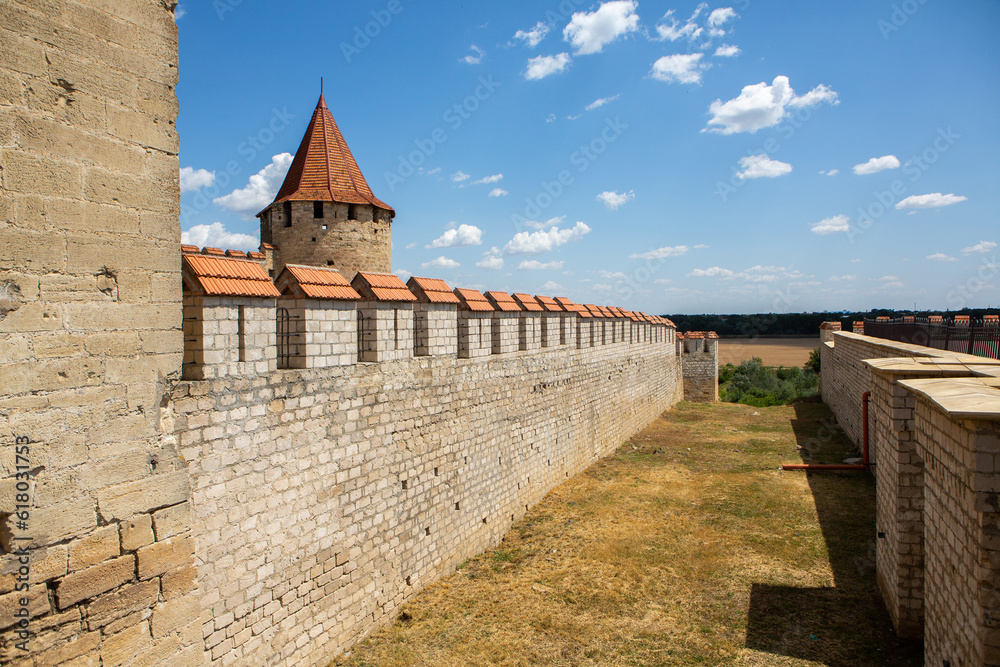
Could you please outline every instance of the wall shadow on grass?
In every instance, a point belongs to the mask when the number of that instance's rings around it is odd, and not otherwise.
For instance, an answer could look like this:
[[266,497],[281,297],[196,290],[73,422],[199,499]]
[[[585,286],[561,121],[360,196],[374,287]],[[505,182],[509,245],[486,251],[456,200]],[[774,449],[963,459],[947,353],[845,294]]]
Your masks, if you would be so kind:
[[[889,615],[879,597],[875,579],[875,488],[873,475],[866,472],[789,472],[784,475],[807,475],[834,577],[833,587],[801,588],[761,583],[752,585],[748,615],[746,648],[801,659],[812,660],[833,667],[856,667],[865,665],[918,666],[924,664],[921,643],[900,640],[894,632]],[[828,408],[817,399],[807,399],[794,404],[796,416],[792,424],[803,463],[842,463],[844,458],[857,456],[852,445],[836,424]]]

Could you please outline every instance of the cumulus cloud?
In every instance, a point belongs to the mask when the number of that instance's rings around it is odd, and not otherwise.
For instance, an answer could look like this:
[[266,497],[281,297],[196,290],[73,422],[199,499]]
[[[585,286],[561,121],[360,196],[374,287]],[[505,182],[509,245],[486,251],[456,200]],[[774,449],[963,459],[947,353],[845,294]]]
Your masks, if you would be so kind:
[[967,197],[953,194],[930,193],[923,195],[913,195],[902,200],[895,205],[895,208],[901,210],[914,210],[936,208],[947,206],[959,203],[967,200]]
[[604,191],[597,196],[598,200],[604,203],[607,209],[611,210],[615,210],[619,208],[629,201],[633,200],[635,197],[634,191],[630,191],[626,193],[620,193],[612,191]]
[[687,275],[690,277],[731,277],[735,275],[733,271],[716,266],[705,269],[696,269]]
[[599,270],[598,273],[599,276],[605,279],[626,279],[626,275],[622,272],[613,272],[605,270]]
[[235,212],[248,220],[272,202],[285,177],[293,159],[292,155],[286,152],[273,156],[271,163],[249,178],[248,184],[243,188],[235,190],[229,194],[214,199],[213,203]]
[[566,216],[557,216],[543,222],[537,221],[528,221],[524,223],[524,226],[536,229],[546,229],[560,225],[564,222]]
[[600,98],[589,104],[584,108],[588,111],[601,107],[607,104],[616,100],[621,97],[621,93],[610,97]]
[[714,53],[714,56],[719,57],[734,57],[742,53],[738,46],[723,44],[718,47]]
[[543,22],[539,22],[531,29],[527,31],[519,30],[514,34],[514,39],[522,41],[532,48],[536,47],[545,37],[550,32],[550,28]]
[[672,247],[668,246],[663,247],[643,253],[636,253],[629,256],[630,259],[664,259],[664,258],[681,256],[687,253],[689,249],[686,245],[680,245]]
[[811,231],[816,234],[825,235],[841,232],[845,232],[849,230],[850,220],[847,215],[836,215],[822,220],[811,227]]
[[482,230],[474,225],[462,224],[456,228],[450,229],[444,232],[441,236],[424,247],[428,248],[444,248],[474,246],[482,244]]
[[708,27],[713,28],[718,28],[738,16],[732,7],[726,7],[724,8],[719,8],[712,11],[707,20]]
[[561,229],[554,227],[546,231],[524,232],[517,233],[503,248],[503,255],[529,255],[538,254],[550,251],[572,241],[578,240],[592,230],[584,222],[577,222],[571,229]]
[[838,174],[839,174],[839,169],[833,169],[829,170],[821,170],[818,174],[829,176],[834,176]]
[[496,183],[500,181],[504,178],[503,174],[496,174],[494,175],[488,176],[475,181],[472,183],[473,185],[482,184],[491,184]]
[[524,74],[525,79],[530,80],[539,80],[554,74],[560,73],[566,70],[571,61],[569,54],[564,52],[553,56],[539,56],[528,60],[528,67]]
[[480,64],[486,52],[474,44],[470,45],[471,53],[468,55],[460,59],[460,61],[466,64],[475,65]]
[[182,193],[196,190],[213,185],[215,181],[215,173],[204,169],[195,169],[191,167],[182,167],[180,170],[180,189]]
[[259,237],[252,235],[228,231],[220,221],[209,224],[196,225],[181,233],[181,243],[201,247],[213,247],[225,249],[244,250],[255,250],[260,246]]
[[421,264],[421,268],[454,269],[460,266],[459,262],[440,255],[438,258]]
[[790,113],[788,109],[812,107],[822,103],[839,104],[838,94],[827,86],[822,84],[802,96],[797,96],[789,84],[788,77],[781,75],[776,77],[770,86],[764,82],[745,86],[738,97],[724,102],[718,99],[711,103],[709,110],[712,115],[705,130],[726,135],[745,132],[753,133],[761,129],[776,125]]
[[451,176],[452,182],[459,183],[468,180],[471,176],[459,170]]
[[683,25],[678,21],[674,15],[674,10],[670,10],[664,15],[663,19],[669,19],[670,23],[661,23],[656,26],[657,32],[661,40],[677,41],[679,39],[686,38],[690,41],[694,41],[700,37],[704,31],[695,21],[706,8],[707,10],[707,4],[701,3],[689,19]]
[[880,157],[873,157],[864,163],[853,166],[854,173],[858,175],[867,175],[890,169],[895,169],[901,166],[900,161],[893,155],[887,155]]
[[974,254],[982,254],[987,253],[998,247],[998,243],[983,240],[976,244],[962,249],[962,253],[967,255]]
[[936,261],[956,261],[958,260],[954,257],[949,256],[943,253],[933,253],[935,254],[928,255],[925,259]]
[[500,257],[500,250],[495,247],[484,253],[484,258],[476,263],[477,267],[489,270],[501,270],[504,266],[504,261],[502,257]]
[[518,266],[518,270],[561,270],[566,262],[563,261],[555,261],[544,263],[537,260],[523,260]]
[[745,157],[739,160],[741,170],[736,173],[736,177],[742,179],[773,178],[784,175],[791,172],[793,168],[790,164],[771,159],[764,153]]
[[495,188],[490,191],[489,196],[492,197],[497,197],[508,196],[509,192],[501,188]]
[[546,292],[553,293],[562,291],[565,288],[560,284],[552,280],[548,280],[541,288],[541,291]]
[[702,63],[703,53],[694,54],[678,54],[661,57],[653,64],[650,74],[651,78],[669,83],[681,83],[696,84],[701,83],[702,73],[710,66]]
[[413,276],[412,272],[402,268],[394,271],[394,272],[399,278],[405,282],[409,280],[409,278]]
[[639,17],[635,12],[638,4],[635,0],[612,0],[603,4],[595,11],[574,13],[570,22],[563,31],[564,39],[576,48],[576,56],[601,52],[605,45],[628,33],[638,29]]

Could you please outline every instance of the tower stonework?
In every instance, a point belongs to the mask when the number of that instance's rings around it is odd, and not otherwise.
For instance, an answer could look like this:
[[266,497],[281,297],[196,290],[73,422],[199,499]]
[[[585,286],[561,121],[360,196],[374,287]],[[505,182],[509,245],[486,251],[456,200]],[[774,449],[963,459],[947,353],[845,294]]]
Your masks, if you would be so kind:
[[272,204],[259,213],[262,243],[274,245],[273,278],[288,264],[335,268],[349,281],[357,272],[391,273],[391,225],[395,212],[389,205],[373,195],[321,94],[315,111],[284,182]]

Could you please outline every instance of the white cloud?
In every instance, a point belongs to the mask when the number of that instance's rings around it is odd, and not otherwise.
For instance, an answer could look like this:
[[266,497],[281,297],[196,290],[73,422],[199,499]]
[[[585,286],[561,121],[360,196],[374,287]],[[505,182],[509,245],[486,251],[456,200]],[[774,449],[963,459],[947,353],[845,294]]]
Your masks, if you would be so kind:
[[657,80],[669,83],[685,83],[692,84],[701,83],[702,73],[710,66],[702,63],[703,53],[677,54],[662,57],[654,63],[650,72],[650,76]]
[[956,204],[967,200],[967,197],[953,194],[930,193],[930,194],[910,196],[897,203],[894,208],[901,210],[910,209],[914,210],[936,208]]
[[278,191],[293,160],[292,155],[286,152],[273,156],[271,163],[249,178],[248,185],[243,188],[235,190],[227,195],[214,199],[213,203],[235,212],[248,219],[252,217],[271,203]]
[[508,196],[509,192],[501,188],[495,188],[489,192],[489,197],[497,197]]
[[621,97],[621,93],[610,97],[600,98],[589,104],[584,108],[588,111],[601,107],[607,104],[616,100]]
[[418,243],[416,242],[410,242],[412,243],[408,243],[405,247],[405,249],[410,250],[414,249],[418,247]]
[[470,45],[471,53],[468,55],[460,59],[460,62],[472,65],[480,64],[485,54],[485,51],[474,44]]
[[181,243],[201,247],[213,247],[225,249],[256,250],[260,245],[259,238],[252,235],[227,231],[221,222],[215,222],[211,224],[196,225],[181,233]]
[[565,288],[562,285],[554,281],[550,280],[541,286],[541,291],[546,292],[553,293],[561,291]]
[[682,26],[674,16],[674,10],[669,10],[662,18],[670,20],[670,24],[661,23],[656,26],[657,31],[661,40],[675,41],[682,38],[687,38],[690,42],[699,38],[703,32],[703,29],[697,25],[696,20],[703,10],[707,8],[707,4],[701,3],[692,15]]
[[626,193],[621,193],[610,191],[604,191],[597,196],[598,200],[604,203],[607,209],[611,210],[615,210],[619,208],[629,201],[633,200],[635,197],[634,191],[630,191]]
[[790,164],[770,159],[766,154],[762,153],[757,155],[749,156],[740,159],[739,162],[741,169],[735,176],[740,179],[773,178],[784,175],[791,172],[793,168]]
[[503,258],[499,256],[499,249],[495,247],[484,253],[484,258],[476,263],[476,267],[491,270],[501,270],[504,266],[504,262]]
[[693,247],[696,249],[706,249],[710,247],[708,244],[698,244]]
[[724,102],[718,99],[711,103],[709,110],[712,115],[705,130],[727,135],[736,133],[751,132],[776,125],[789,114],[788,108],[802,108],[814,106],[824,102],[832,104],[839,104],[838,94],[827,86],[821,84],[803,96],[796,96],[789,84],[788,76],[778,75],[769,86],[766,82],[745,86],[738,97]]
[[414,275],[410,271],[401,268],[394,271],[394,272],[399,278],[405,282]]
[[482,184],[491,184],[496,183],[500,181],[504,178],[503,174],[496,174],[494,175],[485,177],[475,181],[472,183],[473,185]]
[[471,176],[465,173],[460,170],[452,175],[451,178],[452,182],[459,183],[468,180]]
[[954,257],[949,256],[943,253],[936,253],[929,255],[925,258],[929,260],[940,261],[956,261],[958,260]]
[[839,169],[834,169],[830,170],[821,170],[818,174],[829,176],[834,176],[838,174],[839,174]]
[[551,75],[560,73],[566,70],[569,65],[571,60],[568,54],[564,52],[554,56],[540,56],[533,58],[528,61],[528,67],[524,74],[525,79],[530,80],[539,80]]
[[834,276],[830,276],[828,280],[831,282],[852,281],[857,279],[857,275],[849,274],[847,275],[843,275],[839,276],[835,275]]
[[638,29],[639,17],[635,12],[638,4],[635,0],[612,0],[603,4],[595,11],[574,13],[570,22],[563,31],[564,39],[576,48],[576,56],[601,52],[604,46],[621,36]]
[[822,220],[811,227],[812,232],[820,235],[824,235],[841,232],[848,232],[850,225],[850,220],[848,216],[844,215],[836,215]]
[[592,288],[595,292],[607,293],[611,293],[613,291],[613,287],[611,285],[598,283],[593,285]]
[[426,263],[421,264],[421,268],[454,269],[460,266],[459,262],[456,261],[443,256],[439,257]]
[[605,270],[599,270],[598,273],[602,278],[607,279],[626,279],[626,275],[622,272],[612,272]]
[[998,243],[983,240],[976,244],[962,249],[962,253],[967,255],[972,254],[978,254],[987,253],[998,247]]
[[565,215],[563,216],[554,217],[544,222],[534,221],[528,221],[524,223],[524,226],[536,229],[547,229],[562,224],[565,219]]
[[550,113],[546,118],[545,122],[548,123],[553,123],[557,120],[557,116],[553,113]]
[[742,53],[738,46],[723,44],[718,47],[714,53],[714,56],[719,57],[734,57]]
[[887,155],[880,157],[874,157],[864,163],[853,166],[854,173],[858,175],[865,175],[877,173],[884,170],[899,168],[901,165],[899,160],[893,155]]
[[529,255],[551,251],[571,241],[577,240],[591,231],[588,225],[582,222],[577,222],[574,227],[567,229],[552,228],[547,231],[525,232],[518,232],[503,248],[503,254],[508,255],[524,254]]
[[549,26],[542,22],[538,22],[533,28],[528,31],[519,30],[514,34],[514,39],[520,40],[524,42],[530,47],[535,48],[545,37],[550,31]]
[[737,17],[736,13],[730,6],[725,8],[718,8],[712,11],[707,20],[707,25],[711,28],[718,28],[727,22]]
[[185,16],[187,12],[185,7],[179,3],[174,10],[174,18],[175,22],[178,21]]
[[476,226],[463,223],[456,228],[447,230],[444,234],[430,243],[426,248],[444,248],[473,246],[482,244],[482,230]]
[[534,260],[523,260],[518,266],[518,270],[561,270],[566,262],[563,261],[554,261],[545,263]]
[[735,275],[733,271],[716,266],[705,269],[696,269],[687,275],[690,277],[731,277]]
[[665,259],[663,258],[682,256],[688,252],[688,247],[683,245],[673,247],[667,246],[663,247],[643,253],[637,253],[629,256],[630,259]]
[[656,279],[655,281],[654,279],[654,284],[663,285],[669,284],[673,281],[669,279]]
[[180,170],[180,189],[182,193],[196,190],[213,185],[215,181],[215,173],[204,169],[195,169],[191,167],[182,167]]

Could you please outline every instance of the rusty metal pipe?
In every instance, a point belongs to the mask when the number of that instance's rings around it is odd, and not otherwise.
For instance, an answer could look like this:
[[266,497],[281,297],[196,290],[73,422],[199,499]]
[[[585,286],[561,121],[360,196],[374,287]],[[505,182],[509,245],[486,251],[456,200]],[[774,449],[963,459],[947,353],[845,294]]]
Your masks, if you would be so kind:
[[871,392],[867,391],[862,394],[863,412],[863,464],[782,464],[782,470],[794,471],[799,470],[809,471],[820,470],[862,471],[870,469],[869,448],[869,405]]

